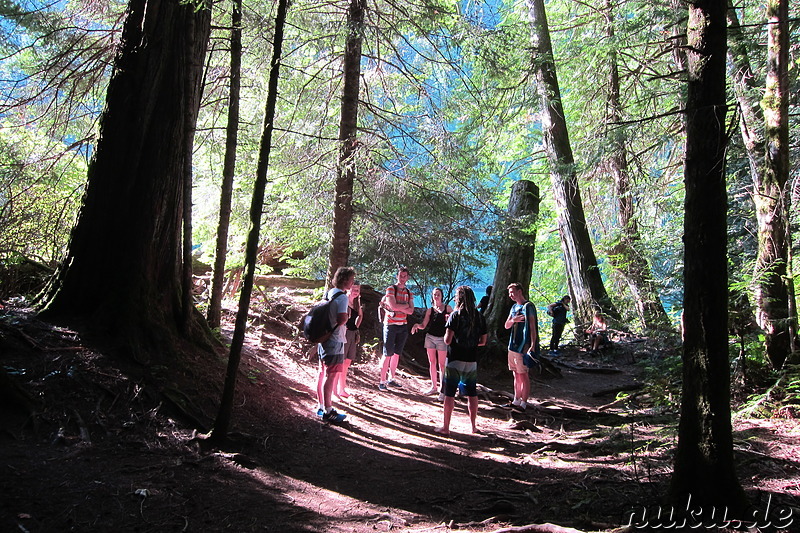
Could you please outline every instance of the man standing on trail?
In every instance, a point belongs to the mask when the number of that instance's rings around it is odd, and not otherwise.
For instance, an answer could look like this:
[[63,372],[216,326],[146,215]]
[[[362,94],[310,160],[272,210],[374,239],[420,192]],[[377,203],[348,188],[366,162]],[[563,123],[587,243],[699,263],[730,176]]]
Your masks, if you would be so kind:
[[378,389],[385,392],[390,387],[403,387],[396,379],[396,370],[409,333],[407,321],[407,317],[415,312],[413,295],[406,286],[410,274],[406,267],[399,267],[397,275],[397,283],[388,287],[382,301],[387,309],[384,319],[383,328],[383,359]]
[[335,328],[329,338],[318,344],[319,366],[319,374],[317,386],[317,392],[319,405],[317,415],[325,422],[341,422],[345,419],[346,415],[338,413],[332,406],[332,397],[333,389],[338,380],[338,374],[343,370],[344,356],[344,348],[346,337],[346,329],[345,325],[348,319],[348,299],[346,295],[336,298],[337,294],[343,293],[350,290],[355,280],[355,270],[350,267],[339,267],[335,273],[333,281],[334,287],[328,290],[325,298],[329,301],[333,300],[329,306],[331,323]]
[[508,347],[508,366],[514,377],[514,399],[508,407],[525,410],[530,393],[530,381],[527,367],[524,363],[524,354],[530,351],[536,351],[538,346],[538,319],[534,305],[525,298],[521,284],[513,283],[508,286],[508,295],[514,301],[505,324],[505,329],[512,329]]
[[558,351],[560,340],[566,325],[569,321],[567,315],[571,299],[569,295],[565,295],[559,300],[549,305],[547,309],[548,314],[553,317],[552,324],[552,335],[549,347],[550,349],[550,354],[555,356],[560,355]]

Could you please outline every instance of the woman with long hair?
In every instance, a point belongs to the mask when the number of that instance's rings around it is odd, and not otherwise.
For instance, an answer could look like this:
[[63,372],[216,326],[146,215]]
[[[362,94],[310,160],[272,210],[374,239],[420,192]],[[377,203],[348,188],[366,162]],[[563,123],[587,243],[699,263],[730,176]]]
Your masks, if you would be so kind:
[[[431,305],[427,310],[421,323],[415,324],[410,332],[414,334],[418,331],[427,329],[424,344],[429,360],[429,373],[432,387],[424,394],[429,395],[439,392],[439,402],[444,400],[442,385],[447,354],[447,347],[444,340],[446,322],[453,309],[443,301],[443,292],[441,288],[437,287],[432,290],[431,297]],[[439,379],[437,379],[437,362],[439,371]]]
[[478,347],[486,345],[488,333],[484,317],[476,308],[475,294],[469,286],[459,286],[456,290],[454,310],[447,322],[444,340],[448,347],[448,352],[443,385],[444,399],[443,425],[434,431],[444,435],[449,435],[449,429],[452,413],[454,409],[456,391],[460,389],[468,401],[468,410],[473,434],[478,432],[476,423],[478,406],[477,389],[477,363]]

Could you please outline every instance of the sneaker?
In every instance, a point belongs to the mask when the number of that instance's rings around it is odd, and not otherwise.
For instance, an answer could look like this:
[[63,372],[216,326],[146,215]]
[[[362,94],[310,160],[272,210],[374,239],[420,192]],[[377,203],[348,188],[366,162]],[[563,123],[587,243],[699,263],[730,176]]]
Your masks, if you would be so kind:
[[325,413],[324,409],[323,408],[319,408],[317,411],[317,416],[322,417]]
[[331,409],[331,411],[322,415],[322,421],[336,423],[344,421],[346,417],[346,415],[338,413],[335,409]]
[[520,399],[515,399],[511,402],[511,406],[514,407],[520,407],[520,406],[522,402]]
[[443,393],[439,393],[437,400],[440,402],[443,402],[445,399],[445,395]]
[[387,391],[388,389],[388,387],[386,383],[382,382],[380,382],[378,386],[378,389],[381,391]]
[[426,392],[422,393],[427,396],[427,395],[431,395],[436,394],[436,393],[438,389],[434,387],[429,388]]
[[556,357],[560,355],[560,352],[557,350],[550,350],[549,355]]
[[403,386],[398,382],[394,380],[390,380],[387,384],[389,387],[402,388]]
[[523,401],[519,401],[521,402],[517,405],[517,409],[522,410],[520,411],[525,411],[527,407],[527,402]]

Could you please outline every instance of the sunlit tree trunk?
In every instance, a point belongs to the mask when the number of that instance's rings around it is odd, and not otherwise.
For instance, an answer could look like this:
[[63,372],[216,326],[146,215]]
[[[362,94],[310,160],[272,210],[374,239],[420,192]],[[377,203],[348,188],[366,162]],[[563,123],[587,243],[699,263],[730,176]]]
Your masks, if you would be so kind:
[[[141,360],[170,351],[170,341],[177,337],[203,337],[183,331],[185,311],[181,297],[188,288],[182,276],[181,235],[186,176],[191,174],[189,153],[200,100],[203,63],[210,31],[210,7],[183,4],[177,0],[156,2],[130,1],[100,123],[100,137],[89,166],[87,187],[79,219],[72,233],[67,257],[49,288],[45,314],[85,322],[87,328],[99,333],[111,334],[121,351]],[[191,325],[203,328],[195,318]]]
[[230,82],[225,153],[223,167],[215,259],[207,319],[212,328],[219,327],[221,322],[221,304],[223,292],[224,278],[230,220],[239,126],[239,106],[241,82],[241,57],[242,47],[241,36],[242,32],[241,23],[241,0],[233,0],[232,7],[230,46]]
[[[615,125],[622,121],[622,105],[620,95],[620,80],[616,49],[612,48],[609,54],[608,62],[610,71],[609,78],[608,111],[607,123],[611,124],[609,134],[611,153],[607,164],[614,183],[619,216],[620,235],[612,249],[609,259],[614,268],[619,271],[626,281],[632,293],[642,327],[649,329],[662,329],[668,327],[669,321],[653,279],[650,267],[641,249],[641,239],[635,214],[634,199],[630,184],[630,176],[626,149],[627,141],[624,129]],[[612,43],[614,36],[614,27],[613,6],[610,0],[606,0],[606,33]]]
[[233,335],[232,337],[224,387],[219,409],[210,438],[214,442],[221,442],[226,439],[229,426],[232,418],[236,381],[248,320],[248,314],[258,259],[259,237],[266,190],[272,138],[278,93],[278,86],[285,26],[289,0],[278,0],[272,56],[262,134],[259,149],[259,156],[250,211],[250,227],[246,243],[244,273]]
[[356,173],[357,126],[359,95],[360,68],[362,49],[364,14],[366,7],[366,0],[351,0],[348,12],[348,34],[344,59],[344,84],[342,97],[339,136],[340,148],[338,170],[335,189],[332,241],[327,278],[327,286],[331,285],[334,273],[339,267],[346,266],[349,259],[350,249],[350,231],[353,214],[353,185]]
[[753,194],[756,210],[758,230],[758,249],[753,282],[757,324],[765,331],[765,352],[770,365],[780,369],[790,349],[789,307],[789,294],[786,279],[788,260],[788,193],[786,186],[788,175],[788,101],[786,75],[786,52],[788,44],[780,34],[780,8],[775,1],[769,14],[775,22],[768,26],[769,48],[766,93],[756,82],[748,54],[748,44],[742,32],[734,7],[729,0],[727,14],[729,33],[728,67],[740,113],[740,131],[749,160],[754,186]]
[[543,0],[527,0],[528,12],[533,25],[532,36],[534,53],[533,68],[541,104],[541,118],[545,149],[550,163],[550,172],[554,198],[558,209],[558,226],[573,305],[573,312],[577,325],[589,324],[597,306],[610,316],[620,318],[618,313],[607,293],[602,280],[588,230],[577,180],[576,170],[561,99],[545,10]]
[[686,107],[685,202],[684,235],[684,306],[683,383],[678,443],[670,492],[672,501],[684,506],[690,496],[694,506],[729,508],[733,515],[741,517],[748,504],[735,473],[731,419],[728,341],[727,232],[727,195],[725,179],[726,122],[725,63],[726,45],[725,0],[697,0],[689,4],[687,63],[688,69],[688,89]]
[[490,343],[501,342],[509,337],[504,325],[513,301],[508,297],[507,285],[514,282],[522,284],[527,298],[532,273],[535,249],[535,223],[538,216],[540,199],[538,187],[532,182],[527,180],[520,180],[513,184],[506,219],[502,222],[503,242],[498,253],[492,292],[490,299],[490,311],[487,317],[487,325]]

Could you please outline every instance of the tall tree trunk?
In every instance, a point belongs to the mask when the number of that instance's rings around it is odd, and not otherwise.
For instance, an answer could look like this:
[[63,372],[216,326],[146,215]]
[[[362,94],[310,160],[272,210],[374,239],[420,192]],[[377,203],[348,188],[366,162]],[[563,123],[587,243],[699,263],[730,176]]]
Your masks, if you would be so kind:
[[88,327],[100,333],[112,332],[121,349],[136,359],[147,359],[150,354],[168,352],[170,339],[181,335],[183,308],[181,297],[186,286],[182,275],[181,226],[185,196],[184,186],[191,159],[189,152],[199,105],[204,57],[210,32],[210,8],[183,4],[177,0],[154,3],[141,0],[130,0],[101,121],[100,137],[88,170],[88,182],[78,222],[72,232],[67,258],[48,288],[44,314],[85,320]]
[[244,273],[234,331],[232,339],[224,387],[219,410],[210,438],[214,442],[225,441],[232,416],[236,379],[246,330],[250,300],[254,284],[254,279],[258,258],[259,236],[266,188],[272,137],[278,92],[278,84],[285,23],[289,0],[279,0],[275,22],[275,32],[273,42],[273,52],[270,71],[262,137],[260,143],[258,165],[250,211],[250,227],[246,244]]
[[766,356],[773,368],[782,368],[789,351],[789,323],[788,294],[786,282],[788,251],[788,192],[786,187],[789,172],[788,97],[788,51],[789,47],[788,0],[767,0],[767,24],[768,44],[766,88],[761,104],[764,110],[766,146],[765,170],[763,181],[754,193],[758,223],[758,235],[759,247],[756,269],[756,291],[757,321],[766,334]]
[[490,344],[500,343],[509,337],[504,325],[513,301],[508,296],[507,288],[510,283],[516,282],[521,284],[527,297],[531,278],[535,251],[535,231],[531,231],[538,217],[540,200],[538,187],[532,182],[527,180],[521,180],[514,183],[509,202],[507,218],[503,222],[504,242],[498,254],[492,293],[490,297],[490,311],[486,318]]
[[230,220],[237,147],[238,141],[239,111],[241,80],[241,62],[242,44],[241,11],[242,5],[241,0],[232,0],[231,26],[230,79],[228,113],[226,131],[226,141],[220,199],[219,218],[211,294],[207,318],[210,326],[215,329],[221,325],[221,303],[222,299]]
[[747,501],[734,471],[730,400],[728,337],[727,236],[727,198],[725,175],[726,132],[725,55],[726,49],[725,0],[697,0],[689,3],[687,62],[689,79],[686,107],[687,134],[685,159],[684,282],[684,312],[683,383],[678,443],[670,492],[672,502],[685,506],[689,497],[695,506],[728,508],[737,516],[747,508]]
[[[627,140],[624,129],[612,125],[622,122],[622,106],[620,94],[620,80],[616,49],[612,48],[608,58],[610,73],[609,77],[608,114],[607,121],[613,129],[608,133],[612,153],[608,160],[608,166],[614,182],[621,233],[618,240],[612,248],[609,259],[613,267],[622,274],[632,293],[642,327],[648,329],[663,329],[668,327],[669,321],[653,279],[650,267],[640,247],[641,239],[635,215],[634,200],[630,185],[630,177],[626,146]],[[612,0],[606,0],[606,33],[612,43],[615,33]]]
[[342,98],[339,134],[340,148],[338,170],[335,191],[332,238],[327,278],[327,285],[331,286],[334,274],[339,267],[346,266],[349,259],[350,249],[350,231],[353,214],[353,185],[356,173],[356,165],[355,156],[358,144],[356,140],[359,96],[360,69],[366,0],[351,0],[348,12],[348,34],[344,58],[344,84]]
[[612,317],[619,318],[618,313],[607,293],[602,280],[586,223],[576,175],[574,159],[569,140],[557,77],[544,4],[544,0],[527,0],[532,27],[532,36],[534,52],[533,67],[541,103],[541,117],[545,148],[550,164],[551,181],[558,210],[558,226],[573,303],[573,312],[578,326],[591,324],[596,306]]
[[[729,70],[740,113],[740,131],[749,160],[753,181],[758,230],[758,250],[753,280],[757,322],[765,333],[765,351],[767,359],[773,368],[781,368],[790,350],[789,292],[786,280],[788,260],[788,207],[789,199],[786,187],[788,176],[788,107],[786,60],[788,42],[783,42],[784,52],[780,52],[782,36],[772,34],[773,30],[780,34],[780,13],[768,11],[768,16],[776,19],[774,24],[769,25],[769,62],[766,91],[761,102],[762,88],[756,84],[748,54],[748,44],[743,34],[733,5],[729,0],[727,14],[730,47],[728,51]],[[784,30],[786,17],[784,10]]]

